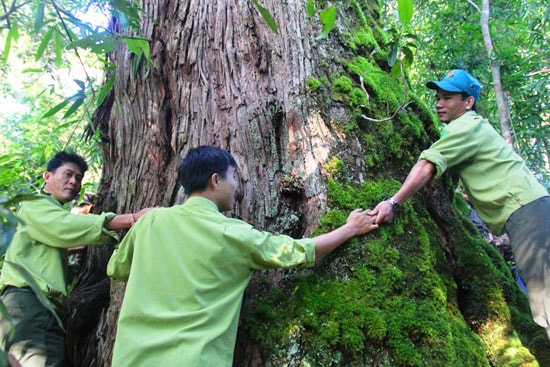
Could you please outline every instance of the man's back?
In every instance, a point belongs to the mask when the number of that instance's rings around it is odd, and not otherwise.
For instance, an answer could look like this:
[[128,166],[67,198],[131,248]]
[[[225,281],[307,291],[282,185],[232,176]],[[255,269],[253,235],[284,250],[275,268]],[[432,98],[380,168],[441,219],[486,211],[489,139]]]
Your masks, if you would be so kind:
[[124,301],[121,310],[112,366],[151,366],[155,365],[176,366],[228,366],[232,364],[234,346],[242,297],[253,270],[284,266],[295,266],[300,263],[311,265],[315,256],[312,240],[294,240],[286,236],[274,236],[256,231],[245,222],[225,217],[210,200],[199,197],[192,197],[183,205],[165,209],[159,209],[144,217],[127,236],[109,263],[108,273],[115,280],[128,280]]

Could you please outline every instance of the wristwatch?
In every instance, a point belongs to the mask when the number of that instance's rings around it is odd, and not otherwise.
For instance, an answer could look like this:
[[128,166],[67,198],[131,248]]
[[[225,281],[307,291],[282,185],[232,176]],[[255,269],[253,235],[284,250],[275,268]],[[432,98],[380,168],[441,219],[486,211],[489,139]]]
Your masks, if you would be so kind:
[[392,204],[393,210],[395,212],[396,212],[400,209],[401,205],[392,197],[391,197],[387,199],[388,202]]

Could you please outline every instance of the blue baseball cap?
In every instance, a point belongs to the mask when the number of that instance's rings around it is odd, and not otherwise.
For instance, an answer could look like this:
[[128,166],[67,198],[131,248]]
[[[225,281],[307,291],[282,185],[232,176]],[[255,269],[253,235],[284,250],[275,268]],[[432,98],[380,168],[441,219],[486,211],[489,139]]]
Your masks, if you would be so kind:
[[476,79],[463,69],[453,69],[440,81],[431,81],[426,84],[427,87],[431,89],[439,89],[450,92],[466,93],[470,96],[474,97],[476,103],[480,96],[480,84],[477,79]]

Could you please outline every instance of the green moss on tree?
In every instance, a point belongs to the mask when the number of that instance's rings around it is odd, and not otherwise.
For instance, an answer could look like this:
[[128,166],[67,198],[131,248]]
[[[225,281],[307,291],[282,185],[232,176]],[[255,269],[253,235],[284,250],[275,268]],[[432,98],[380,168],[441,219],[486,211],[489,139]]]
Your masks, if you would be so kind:
[[[413,202],[404,205],[393,226],[385,226],[363,238],[351,240],[348,245],[325,257],[313,272],[297,275],[275,294],[262,294],[254,322],[247,325],[260,345],[280,344],[281,350],[288,351],[291,345],[302,345],[291,358],[313,366],[513,366],[536,366],[537,362],[515,333],[510,333],[510,313],[517,313],[506,302],[507,293],[521,296],[499,254],[468,227],[456,232],[464,234],[453,238],[451,245],[457,258],[451,261],[442,241],[432,242],[431,238],[438,238],[438,229],[428,213],[415,207]],[[328,231],[344,223],[350,210],[367,204],[372,205],[395,191],[400,184],[392,179],[369,182],[357,187],[337,179],[329,179],[329,195],[332,209],[322,218],[318,234]],[[277,354],[269,357],[273,367],[288,362],[289,355]],[[472,227],[470,223],[458,214],[452,221],[458,226]],[[333,160],[333,175],[341,174],[341,161]],[[461,279],[454,279],[451,267],[458,267]]]
[[[447,237],[426,208],[425,197],[418,195],[404,206],[392,225],[384,225],[366,236],[350,240],[348,244],[321,259],[314,269],[304,272],[289,269],[278,289],[265,282],[256,295],[257,307],[252,317],[244,321],[244,326],[259,345],[270,351],[281,351],[265,356],[270,366],[473,366],[550,366],[549,344],[544,332],[531,321],[527,300],[515,283],[509,269],[498,252],[480,237],[475,228],[464,216],[465,207],[457,204],[444,224],[452,236]],[[361,184],[350,179],[353,164],[333,156],[324,167],[329,198],[328,209],[315,234],[325,233],[344,223],[350,210],[371,207],[395,193],[422,150],[439,136],[438,122],[428,105],[410,92],[406,93],[401,81],[389,76],[383,49],[373,58],[366,58],[367,50],[383,47],[388,41],[384,30],[369,27],[378,23],[379,9],[367,9],[367,3],[352,1],[362,25],[356,30],[351,29],[341,37],[351,51],[340,59],[341,67],[318,80],[312,78],[307,81],[308,90],[326,88],[330,93],[331,101],[319,101],[319,105],[344,104],[349,112],[345,121],[330,121],[332,127],[356,135],[363,148],[363,157],[368,168],[367,181]]]

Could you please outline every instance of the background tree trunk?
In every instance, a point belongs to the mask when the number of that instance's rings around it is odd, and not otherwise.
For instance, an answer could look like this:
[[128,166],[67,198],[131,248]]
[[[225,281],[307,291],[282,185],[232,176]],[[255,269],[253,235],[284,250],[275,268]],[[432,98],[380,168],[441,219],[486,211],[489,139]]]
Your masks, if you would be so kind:
[[[147,16],[142,18],[142,33],[151,40],[151,70],[146,70],[144,59],[134,74],[135,55],[121,47],[109,56],[115,65],[116,84],[110,96],[96,112],[96,122],[103,132],[105,165],[100,190],[101,209],[124,213],[148,206],[167,206],[181,203],[186,199],[176,183],[176,163],[191,148],[205,143],[229,150],[238,159],[240,188],[232,215],[252,223],[258,228],[299,237],[309,235],[320,226],[324,231],[342,223],[348,211],[358,206],[370,207],[394,192],[421,150],[437,137],[432,115],[421,101],[414,102],[391,122],[367,122],[359,116],[384,117],[395,111],[402,98],[403,87],[380,70],[387,70],[377,1],[338,3],[339,23],[328,39],[316,40],[321,28],[317,19],[306,16],[304,2],[271,2],[265,5],[280,26],[278,35],[270,31],[250,1],[141,1]],[[522,347],[511,325],[515,318],[525,325],[522,333],[534,334],[538,347],[547,345],[546,339],[530,321],[526,303],[503,263],[453,208],[450,179],[440,181],[405,207],[395,226],[388,226],[322,259],[314,269],[304,273],[294,270],[257,273],[245,297],[235,359],[235,366],[368,365],[452,365],[453,361],[471,361],[470,365],[489,365],[488,357],[503,358],[499,353],[515,343],[528,361],[538,350],[536,346]],[[85,333],[97,342],[88,344],[86,356],[96,355],[98,365],[109,366],[124,284],[111,285],[109,309],[96,312],[99,327]],[[478,341],[488,329],[494,336],[509,331],[513,336],[497,346]],[[90,248],[91,256],[103,269],[110,250]],[[75,311],[69,324],[74,326],[85,312]],[[72,351],[83,337],[75,336],[69,340]],[[93,366],[96,362],[87,357],[76,365]],[[89,283],[82,281],[74,294]],[[503,301],[513,302],[510,310]],[[89,271],[89,262],[81,277]]]
[[491,73],[493,81],[496,101],[500,119],[501,134],[507,143],[514,149],[514,135],[513,137],[510,121],[510,113],[501,80],[500,66],[500,62],[494,52],[491,37],[489,25],[490,13],[490,0],[483,0],[482,5],[480,21],[484,44],[489,58],[490,59]]

